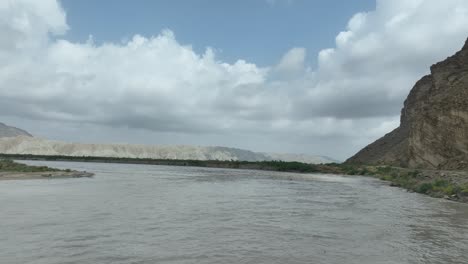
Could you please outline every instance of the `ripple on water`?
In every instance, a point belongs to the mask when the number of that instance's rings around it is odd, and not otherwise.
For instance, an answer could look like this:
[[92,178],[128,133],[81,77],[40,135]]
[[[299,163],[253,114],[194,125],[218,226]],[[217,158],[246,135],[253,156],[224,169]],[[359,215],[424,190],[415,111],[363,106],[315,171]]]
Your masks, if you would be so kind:
[[351,264],[406,263],[466,263],[468,248],[468,206],[431,198],[388,186],[378,180],[359,177],[346,177],[335,175],[297,174],[257,171],[114,164],[41,162],[32,162],[56,167],[78,169],[96,172],[95,178],[85,180],[67,179],[59,181],[30,181],[0,182],[0,234],[0,263],[48,263],[263,263],[347,263]]

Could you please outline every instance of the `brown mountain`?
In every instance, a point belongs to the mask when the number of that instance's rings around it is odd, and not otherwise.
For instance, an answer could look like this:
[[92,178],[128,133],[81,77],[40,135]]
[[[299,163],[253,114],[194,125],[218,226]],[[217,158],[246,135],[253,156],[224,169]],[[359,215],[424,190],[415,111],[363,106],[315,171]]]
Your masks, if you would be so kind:
[[415,168],[442,169],[468,169],[468,39],[461,51],[443,61],[431,66],[431,74],[424,77],[415,84],[404,104],[401,114],[401,126],[369,145],[347,160],[348,163],[375,164],[382,164]]
[[0,138],[5,137],[10,137],[23,136],[32,137],[32,135],[25,131],[21,129],[9,126],[6,125],[0,122]]

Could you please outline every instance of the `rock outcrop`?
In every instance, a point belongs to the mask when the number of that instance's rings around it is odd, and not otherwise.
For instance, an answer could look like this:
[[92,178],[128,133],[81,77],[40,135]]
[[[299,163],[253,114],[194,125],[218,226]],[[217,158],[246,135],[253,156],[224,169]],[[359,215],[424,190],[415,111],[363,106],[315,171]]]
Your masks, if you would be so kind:
[[371,164],[381,164],[414,168],[441,169],[453,170],[460,169],[468,169],[468,39],[461,51],[443,61],[431,66],[431,74],[424,77],[416,83],[405,102],[401,114],[401,124],[398,128],[361,150],[346,162],[350,163]]
[[32,135],[25,131],[21,129],[5,125],[6,124],[0,123],[0,138],[6,137],[10,137],[23,136],[32,137]]
[[96,144],[70,143],[43,139],[32,137],[20,136],[16,137],[0,138],[0,153],[7,154],[59,155],[62,156],[83,156],[106,157],[139,158],[166,159],[197,160],[230,160],[253,161],[275,160],[292,161],[298,161],[308,163],[328,163],[336,161],[326,157],[310,155],[280,154],[272,154],[255,152],[247,150],[234,148],[210,146],[167,145],[143,145],[121,144]]

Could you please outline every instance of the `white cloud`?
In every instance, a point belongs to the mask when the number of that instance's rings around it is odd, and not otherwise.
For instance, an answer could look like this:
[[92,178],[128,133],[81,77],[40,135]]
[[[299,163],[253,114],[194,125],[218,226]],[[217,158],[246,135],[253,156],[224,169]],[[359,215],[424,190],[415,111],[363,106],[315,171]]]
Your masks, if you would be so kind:
[[291,49],[283,55],[279,63],[275,66],[274,71],[272,74],[275,77],[297,78],[304,74],[305,67],[306,53],[306,48],[296,48]]
[[9,53],[16,51],[25,53],[26,52],[38,51],[47,45],[49,34],[62,34],[68,29],[65,14],[58,3],[54,0],[35,1],[33,0],[3,0],[0,4],[0,30],[0,57],[1,61],[5,63],[5,59]]
[[[445,58],[460,49],[468,34],[468,2],[456,0],[441,1],[429,0],[378,0],[377,8],[374,12],[356,14],[348,23],[348,30],[337,34],[335,48],[323,50],[319,55],[319,68],[317,72],[317,83],[309,92],[310,101],[320,97],[324,103],[315,104],[318,109],[313,109],[312,113],[321,112],[327,115],[341,117],[366,117],[366,112],[360,106],[367,107],[367,116],[378,115],[394,115],[401,106],[401,103],[416,80],[428,72],[430,65]],[[345,99],[355,103],[341,111],[339,107],[327,110],[326,104],[335,103],[343,104]],[[377,103],[374,107],[369,107]]]
[[348,154],[397,125],[399,112],[404,99],[415,81],[428,71],[429,66],[451,54],[461,47],[468,34],[468,0],[378,0],[376,11],[357,14],[350,19],[346,30],[336,35],[336,47],[322,50],[318,55],[318,69],[312,70],[307,66],[305,48],[291,48],[274,66],[263,68],[240,59],[232,65],[218,60],[214,51],[208,47],[203,54],[197,54],[190,46],[179,43],[171,30],[165,30],[156,36],[148,37],[137,35],[125,42],[96,44],[91,39],[84,43],[73,43],[62,36],[68,29],[65,12],[55,0],[11,0],[0,2],[0,113],[4,116],[74,123],[100,124],[117,127],[143,128],[160,132],[207,133],[226,134],[226,138],[241,134],[285,139],[285,147],[293,134],[311,146],[318,146],[325,137],[352,143],[349,147],[335,150]]

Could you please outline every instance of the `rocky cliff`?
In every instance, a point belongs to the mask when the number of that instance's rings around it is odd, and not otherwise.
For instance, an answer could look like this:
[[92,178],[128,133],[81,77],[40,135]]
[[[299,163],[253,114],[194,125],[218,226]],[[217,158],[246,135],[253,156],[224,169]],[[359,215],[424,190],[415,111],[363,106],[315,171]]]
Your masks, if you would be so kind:
[[6,137],[10,137],[23,136],[31,137],[31,135],[27,132],[25,131],[14,127],[8,126],[2,123],[0,123],[0,138]]
[[468,169],[468,39],[461,51],[443,61],[431,66],[431,71],[430,75],[425,76],[415,84],[404,104],[401,114],[401,124],[398,128],[361,150],[346,162],[351,163],[374,164],[382,164],[415,168],[442,169]]

